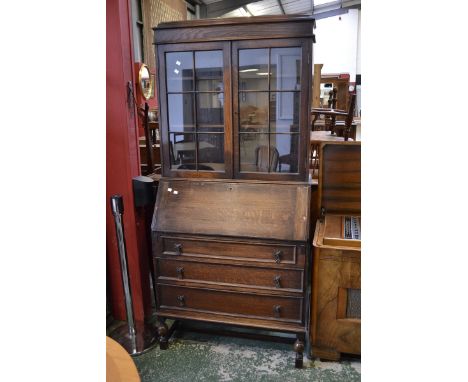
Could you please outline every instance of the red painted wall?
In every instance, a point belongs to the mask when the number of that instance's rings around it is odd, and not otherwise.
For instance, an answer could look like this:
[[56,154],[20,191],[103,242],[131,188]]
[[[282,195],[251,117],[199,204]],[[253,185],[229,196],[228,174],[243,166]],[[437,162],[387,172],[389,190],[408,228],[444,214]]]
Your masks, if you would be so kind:
[[107,256],[107,272],[110,302],[113,315],[116,319],[125,319],[125,310],[115,229],[109,201],[111,195],[120,193],[123,197],[125,211],[123,216],[127,250],[128,264],[133,301],[135,319],[142,320],[149,315],[151,310],[150,298],[148,256],[139,248],[138,239],[141,235],[141,217],[136,216],[133,204],[132,178],[140,175],[137,120],[135,105],[127,105],[127,84],[131,81],[136,92],[134,79],[130,5],[128,0],[106,0],[106,116],[106,196],[106,232]]

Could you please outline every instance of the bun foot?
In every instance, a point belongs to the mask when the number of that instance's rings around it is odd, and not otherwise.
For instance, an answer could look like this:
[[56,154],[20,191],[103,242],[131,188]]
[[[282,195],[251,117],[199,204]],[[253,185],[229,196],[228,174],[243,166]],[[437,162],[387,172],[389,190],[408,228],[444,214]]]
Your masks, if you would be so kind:
[[303,366],[303,359],[304,343],[298,339],[297,339],[294,344],[294,346],[293,348],[296,353],[295,364],[295,368],[302,368]]
[[166,340],[160,340],[160,350],[167,350],[168,348],[168,341]]
[[295,368],[302,368],[303,366],[303,356],[302,354],[296,353],[295,366]]
[[167,350],[168,348],[168,340],[167,336],[168,332],[168,328],[166,324],[164,323],[160,323],[158,327],[158,332],[160,345],[160,349],[163,350]]

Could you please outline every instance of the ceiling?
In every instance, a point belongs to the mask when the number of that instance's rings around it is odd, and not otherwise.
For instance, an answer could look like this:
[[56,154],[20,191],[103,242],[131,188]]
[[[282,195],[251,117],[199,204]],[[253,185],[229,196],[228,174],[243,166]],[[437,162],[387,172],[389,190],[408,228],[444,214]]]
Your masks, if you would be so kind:
[[349,9],[356,8],[360,9],[361,4],[361,0],[263,0],[259,1],[251,0],[193,0],[188,2],[199,6],[200,14],[200,18],[225,17],[233,17],[292,14],[305,14],[314,15],[316,19],[347,13]]

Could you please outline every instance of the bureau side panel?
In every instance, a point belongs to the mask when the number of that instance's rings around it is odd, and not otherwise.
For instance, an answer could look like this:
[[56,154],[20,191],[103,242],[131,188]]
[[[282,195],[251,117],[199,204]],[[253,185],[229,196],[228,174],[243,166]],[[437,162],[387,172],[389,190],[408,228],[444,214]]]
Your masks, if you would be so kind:
[[321,354],[331,353],[341,353],[360,354],[361,349],[361,334],[360,301],[359,302],[359,317],[350,312],[350,303],[349,299],[352,293],[360,295],[361,284],[360,251],[349,251],[319,248],[314,248],[314,273],[313,277],[314,287],[312,302],[312,348]]

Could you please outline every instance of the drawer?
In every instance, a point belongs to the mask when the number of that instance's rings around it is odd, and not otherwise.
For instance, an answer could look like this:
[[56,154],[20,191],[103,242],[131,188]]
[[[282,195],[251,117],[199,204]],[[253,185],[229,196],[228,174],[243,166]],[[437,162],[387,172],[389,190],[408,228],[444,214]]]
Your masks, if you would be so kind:
[[155,264],[158,280],[167,279],[181,279],[191,281],[198,281],[217,284],[221,283],[280,290],[285,289],[303,292],[303,271],[299,270],[275,268],[267,268],[243,266],[225,264],[205,263],[164,258],[155,258]]
[[193,288],[162,284],[157,284],[158,306],[159,309],[174,309],[222,314],[241,317],[261,318],[281,321],[302,322],[302,308],[303,298],[299,297],[291,297],[273,296],[245,293]]
[[277,244],[256,242],[258,243],[216,239],[190,238],[180,237],[160,236],[160,252],[164,255],[171,255],[193,257],[208,257],[212,258],[258,262],[273,264],[295,264],[303,266],[305,262],[305,247],[292,244],[279,243]]

